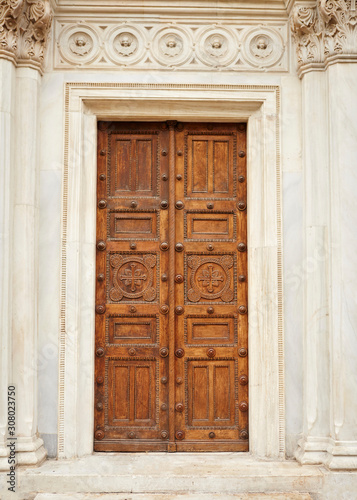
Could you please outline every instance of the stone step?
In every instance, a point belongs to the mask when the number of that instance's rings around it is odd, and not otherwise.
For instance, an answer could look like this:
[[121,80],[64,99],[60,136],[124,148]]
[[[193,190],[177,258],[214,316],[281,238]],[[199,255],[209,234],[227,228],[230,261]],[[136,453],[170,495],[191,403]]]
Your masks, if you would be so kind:
[[118,494],[52,494],[43,493],[36,495],[35,500],[312,500],[311,496],[307,493],[297,493],[292,492],[288,493],[274,493],[268,494],[262,493],[230,495],[221,494],[182,494],[178,495],[174,494]]
[[[291,495],[310,493],[315,498],[313,494],[322,490],[324,475],[320,467],[306,465],[302,467],[293,461],[276,462],[258,461],[246,454],[234,453],[182,453],[178,454],[152,453],[95,453],[97,454],[74,460],[48,460],[40,468],[18,468],[18,489],[25,495],[48,492],[61,495],[62,500],[65,494],[125,494],[120,500],[132,495],[134,500],[148,500],[150,496],[159,495],[169,499],[189,494],[203,497],[208,500],[208,495],[216,495],[222,500],[224,496],[236,498],[247,493],[263,494],[274,494],[269,499],[280,499],[277,494],[285,494],[284,500],[299,498]],[[112,500],[107,496],[104,500]]]

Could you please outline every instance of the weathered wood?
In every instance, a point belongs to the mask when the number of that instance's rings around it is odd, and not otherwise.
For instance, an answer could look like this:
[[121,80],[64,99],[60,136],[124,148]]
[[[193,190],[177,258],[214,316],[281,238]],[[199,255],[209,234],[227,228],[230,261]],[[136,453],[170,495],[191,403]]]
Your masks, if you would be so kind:
[[95,451],[175,451],[248,450],[248,326],[247,313],[246,124],[178,124],[174,121],[166,123],[120,123],[100,122],[98,128],[97,248],[95,412]]

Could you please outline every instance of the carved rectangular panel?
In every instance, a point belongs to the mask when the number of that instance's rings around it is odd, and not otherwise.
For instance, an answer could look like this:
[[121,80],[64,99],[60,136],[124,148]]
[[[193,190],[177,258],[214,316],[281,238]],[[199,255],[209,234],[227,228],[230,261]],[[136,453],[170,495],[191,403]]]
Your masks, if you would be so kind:
[[204,211],[185,211],[184,216],[184,236],[186,240],[199,241],[210,241],[214,240],[221,241],[233,241],[236,237],[236,218],[234,212],[221,212],[215,213]]
[[108,230],[108,238],[112,240],[146,240],[157,239],[159,236],[159,229],[158,212],[154,210],[150,211],[131,212],[125,211],[109,211]]
[[235,383],[235,363],[233,359],[202,360],[198,359],[188,359],[186,363],[186,414],[187,426],[192,427],[228,427],[234,426],[236,414],[235,407],[236,394]]
[[122,359],[118,360],[114,359],[109,361],[108,370],[108,382],[107,389],[110,396],[108,399],[108,407],[107,422],[108,426],[126,426],[130,427],[139,426],[151,427],[155,426],[157,413],[156,402],[156,364],[155,360],[128,360]]
[[185,194],[187,197],[200,198],[231,198],[235,196],[236,177],[235,175],[236,153],[236,146],[234,134],[228,133],[225,135],[209,135],[209,133],[195,134],[188,133],[185,137]]
[[155,196],[156,192],[158,171],[159,166],[158,161],[158,138],[156,134],[147,134],[134,131],[132,134],[128,133],[119,134],[113,133],[109,135],[109,148],[110,160],[109,171],[110,175],[109,182],[111,196]]
[[215,346],[232,346],[237,344],[237,320],[231,315],[212,316],[208,317],[205,315],[187,315],[185,319],[185,344],[195,346],[202,346],[206,347]]
[[157,315],[142,315],[138,316],[128,315],[119,315],[115,316],[111,316],[107,318],[106,335],[107,342],[110,344],[125,345],[152,345],[156,344],[157,345],[159,333],[159,319]]

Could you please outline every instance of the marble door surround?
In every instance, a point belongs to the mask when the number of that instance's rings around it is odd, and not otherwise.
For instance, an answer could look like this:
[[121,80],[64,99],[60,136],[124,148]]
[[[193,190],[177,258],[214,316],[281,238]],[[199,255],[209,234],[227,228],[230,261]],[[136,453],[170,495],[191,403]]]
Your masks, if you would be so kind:
[[[68,458],[93,453],[93,414],[95,278],[96,196],[96,144],[97,120],[163,121],[169,119],[185,121],[248,121],[248,204],[249,208],[248,227],[248,280],[250,284],[249,296],[250,408],[250,452],[256,457],[283,458],[285,450],[284,385],[281,228],[280,145],[279,123],[280,103],[279,88],[274,86],[260,86],[160,84],[102,84],[68,83],[66,87],[65,132],[65,163],[63,185],[61,324],[59,382],[59,457]],[[263,181],[269,178],[268,185]]]

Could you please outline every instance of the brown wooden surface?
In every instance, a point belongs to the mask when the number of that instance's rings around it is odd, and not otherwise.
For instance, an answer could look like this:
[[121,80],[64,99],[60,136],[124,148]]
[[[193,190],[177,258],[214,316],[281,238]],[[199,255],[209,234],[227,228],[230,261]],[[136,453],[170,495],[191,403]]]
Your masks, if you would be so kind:
[[95,451],[248,451],[248,355],[247,277],[246,162],[246,124],[183,124],[171,121],[164,123],[142,123],[98,122],[97,253],[95,391]]

